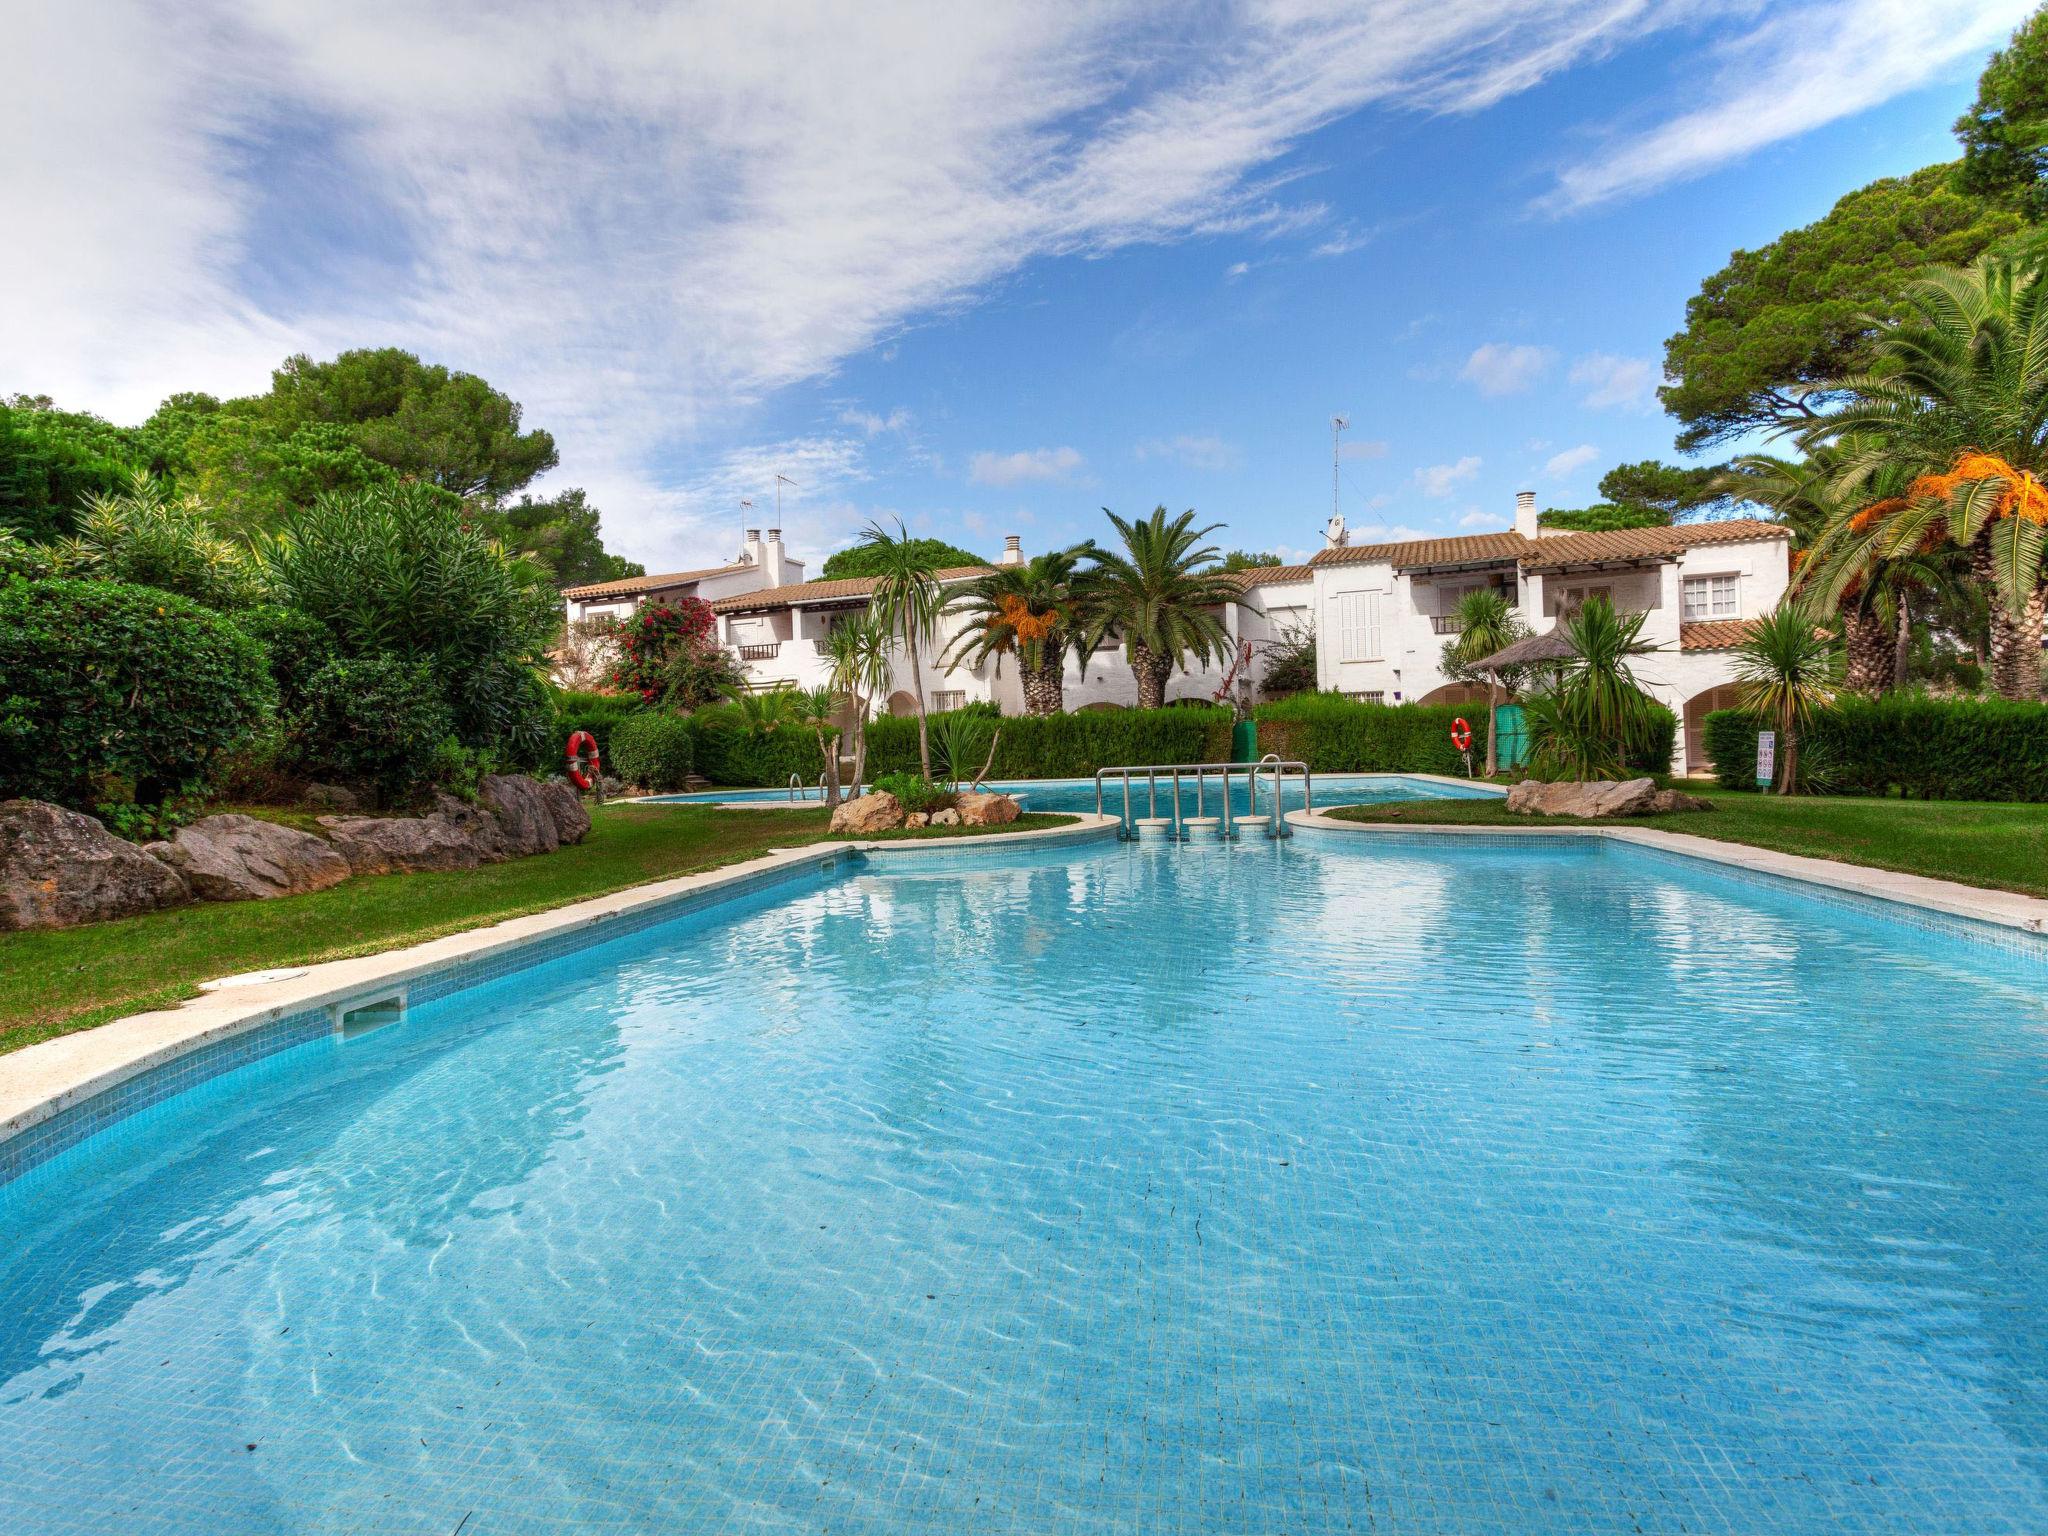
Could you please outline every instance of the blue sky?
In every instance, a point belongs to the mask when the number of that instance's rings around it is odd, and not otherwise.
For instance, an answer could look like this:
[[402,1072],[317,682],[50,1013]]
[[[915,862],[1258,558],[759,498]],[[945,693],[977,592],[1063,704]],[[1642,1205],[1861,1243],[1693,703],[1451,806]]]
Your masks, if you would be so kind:
[[2028,8],[2005,0],[1362,0],[1352,4],[867,7],[692,8],[532,3],[419,7],[374,0],[319,16],[267,0],[205,0],[180,8],[37,8],[19,21],[30,85],[0,108],[20,155],[1,173],[23,230],[0,257],[0,383],[133,421],[172,389],[255,390],[286,352],[396,343],[491,377],[562,443],[557,483],[589,487],[615,548],[663,569],[730,554],[749,495],[766,523],[777,468],[795,479],[782,520],[797,551],[819,556],[880,515],[988,551],[1013,531],[1032,549],[1100,532],[1098,508],[1196,507],[1233,544],[1306,554],[1330,509],[1330,414],[1350,415],[1341,505],[1354,530],[1437,532],[1504,524],[1516,488],[1579,506],[1612,463],[1671,451],[1650,389],[1686,299],[1734,247],[1764,242],[1866,181],[1942,159],[1981,62]]

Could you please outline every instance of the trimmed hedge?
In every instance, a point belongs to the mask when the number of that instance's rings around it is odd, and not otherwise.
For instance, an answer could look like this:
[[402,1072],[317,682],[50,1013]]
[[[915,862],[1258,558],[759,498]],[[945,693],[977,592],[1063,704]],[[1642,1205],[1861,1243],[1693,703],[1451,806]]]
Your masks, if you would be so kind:
[[694,770],[696,730],[684,715],[646,709],[621,720],[612,736],[610,748],[599,747],[607,770],[627,782],[662,794],[682,789]]
[[[1220,707],[1177,705],[1155,710],[1119,709],[1044,716],[1004,716],[1001,722],[990,779],[1087,778],[1103,767],[1225,761],[1230,757],[1232,712]],[[915,716],[890,716],[869,723],[867,768],[871,776],[919,770]]]
[[[1814,787],[1830,793],[1883,795],[1895,792],[1912,798],[2048,802],[2048,705],[1993,699],[1941,699],[1906,692],[1871,697],[1843,696],[1836,710],[1816,721],[1800,743],[1802,766]],[[1744,712],[1728,710],[1708,714],[1702,740],[1724,789],[1753,790],[1758,721]]]
[[1484,764],[1488,723],[1485,703],[1447,705],[1375,704],[1330,693],[1311,693],[1259,705],[1254,709],[1260,754],[1277,753],[1284,759],[1305,761],[1312,772],[1384,772],[1464,775],[1464,758],[1449,738],[1453,720],[1463,717],[1471,728],[1474,772]]
[[554,698],[554,715],[550,765],[558,766],[570,735],[579,730],[589,732],[597,742],[601,758],[609,764],[614,754],[614,736],[621,726],[645,712],[641,701],[634,695],[573,691],[558,691]]
[[1679,726],[1678,716],[1662,703],[1653,703],[1650,717],[1652,730],[1651,742],[1648,748],[1631,759],[1628,766],[1637,772],[1649,774],[1666,774],[1671,773]]
[[793,772],[806,785],[814,783],[825,770],[814,729],[784,726],[761,733],[693,724],[697,771],[718,786],[784,788]]

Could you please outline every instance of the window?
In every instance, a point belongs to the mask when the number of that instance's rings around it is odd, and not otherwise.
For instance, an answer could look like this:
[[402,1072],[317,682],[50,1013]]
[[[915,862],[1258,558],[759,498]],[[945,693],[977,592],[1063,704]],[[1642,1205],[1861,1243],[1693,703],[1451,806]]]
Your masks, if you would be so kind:
[[932,708],[934,712],[942,712],[960,709],[967,703],[965,690],[938,690],[932,694]]
[[1556,600],[1556,613],[1561,619],[1575,613],[1588,601],[1597,596],[1613,602],[1613,590],[1610,584],[1565,586],[1557,589]]
[[1373,704],[1382,704],[1386,701],[1384,692],[1379,690],[1345,692],[1343,696],[1358,702]]
[[1739,618],[1738,577],[1732,574],[1684,578],[1682,585],[1682,620],[1686,622]]
[[1376,592],[1339,593],[1335,599],[1339,646],[1338,656],[1341,661],[1375,660],[1381,657],[1381,594]]

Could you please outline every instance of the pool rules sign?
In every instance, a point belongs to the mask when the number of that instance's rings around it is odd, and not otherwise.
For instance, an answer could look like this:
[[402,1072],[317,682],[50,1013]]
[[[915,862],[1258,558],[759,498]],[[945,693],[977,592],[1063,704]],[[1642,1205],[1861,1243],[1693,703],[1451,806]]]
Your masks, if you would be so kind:
[[1756,782],[1761,789],[1770,787],[1774,779],[1775,755],[1775,732],[1767,730],[1759,733],[1757,740],[1756,767]]

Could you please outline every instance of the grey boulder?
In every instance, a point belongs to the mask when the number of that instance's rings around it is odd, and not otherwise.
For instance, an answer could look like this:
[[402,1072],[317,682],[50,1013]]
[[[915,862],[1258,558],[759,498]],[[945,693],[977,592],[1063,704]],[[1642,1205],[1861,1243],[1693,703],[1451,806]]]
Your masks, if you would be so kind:
[[148,912],[188,900],[187,885],[178,872],[134,845],[114,836],[93,818],[36,800],[0,800],[0,931],[63,927]]
[[555,851],[562,841],[554,807],[540,782],[522,775],[495,775],[482,778],[478,796],[497,821],[507,855],[518,857]]
[[221,814],[202,819],[178,831],[159,856],[182,875],[194,895],[204,900],[227,901],[273,898],[324,890],[350,877],[351,864],[326,841],[307,832],[241,814]]
[[1654,780],[1644,777],[1622,781],[1567,782],[1549,783],[1527,780],[1509,789],[1506,805],[1511,814],[1603,819],[1649,814],[1658,793]]
[[590,830],[591,819],[580,795],[568,780],[558,777],[539,784],[538,788],[554,819],[559,843],[566,845],[580,843]]
[[506,858],[505,838],[496,819],[488,812],[445,795],[437,795],[435,810],[424,816],[387,818],[330,816],[320,818],[334,845],[357,875],[466,869]]

